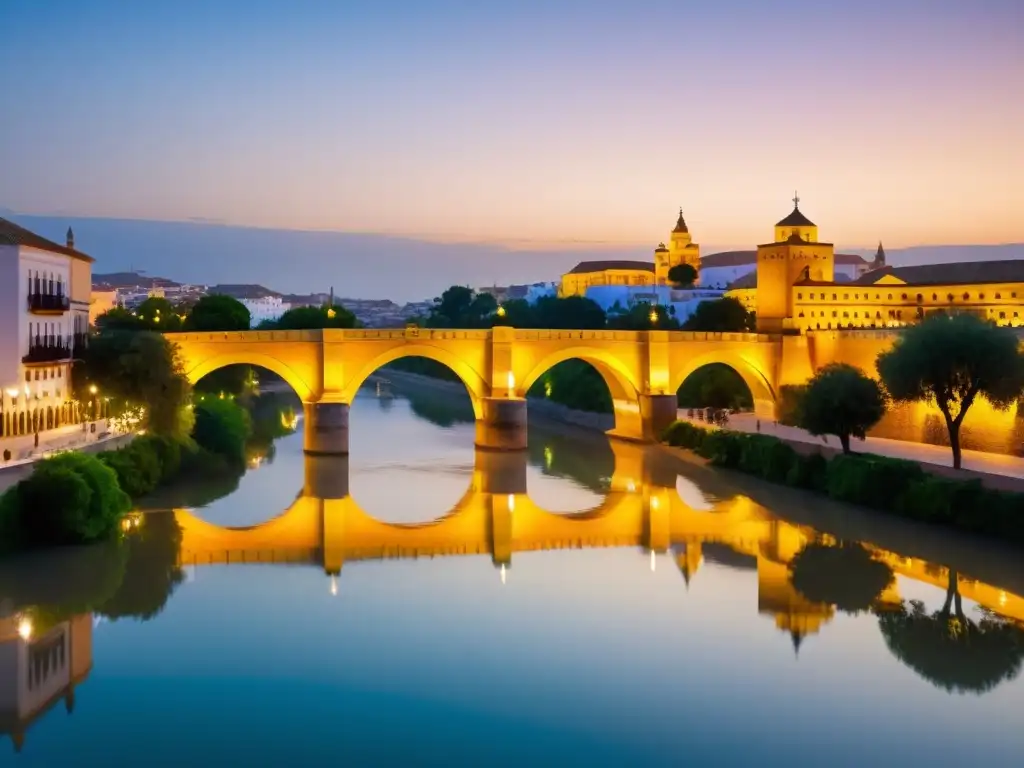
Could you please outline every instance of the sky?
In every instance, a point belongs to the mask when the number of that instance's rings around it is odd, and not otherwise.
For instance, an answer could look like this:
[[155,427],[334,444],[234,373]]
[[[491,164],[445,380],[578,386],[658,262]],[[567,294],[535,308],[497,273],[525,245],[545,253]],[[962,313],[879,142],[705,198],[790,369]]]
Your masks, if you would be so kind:
[[825,239],[847,247],[1024,242],[1024,4],[1017,0],[867,0],[825,3],[796,0],[480,1],[399,2],[166,0],[0,0],[0,28],[13,30],[0,49],[5,108],[0,126],[0,207],[23,214],[222,223],[248,227],[386,234],[431,241],[489,243],[519,248],[652,246],[665,237],[681,205],[697,242],[748,246],[769,240],[774,222],[788,213],[795,190]]

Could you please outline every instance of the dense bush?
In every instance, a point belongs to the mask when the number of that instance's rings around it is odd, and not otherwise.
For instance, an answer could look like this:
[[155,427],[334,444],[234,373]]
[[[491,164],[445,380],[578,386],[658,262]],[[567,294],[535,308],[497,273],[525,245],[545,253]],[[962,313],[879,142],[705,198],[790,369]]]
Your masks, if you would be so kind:
[[0,516],[5,535],[17,540],[19,544],[33,546],[89,543],[107,537],[116,530],[121,517],[130,508],[130,500],[120,488],[115,473],[95,456],[76,453],[64,453],[39,462],[31,475],[6,492],[0,502]]
[[738,470],[773,482],[823,493],[836,500],[894,513],[918,521],[942,524],[1024,543],[1024,494],[1001,492],[985,488],[979,480],[958,480],[929,475],[918,463],[869,454],[837,455],[830,460],[818,452],[804,456],[776,437],[702,428],[687,422],[674,422],[662,435],[662,441],[672,446],[690,449],[716,466]]
[[232,400],[207,397],[196,404],[193,437],[199,447],[222,457],[234,465],[243,465],[245,460],[245,448],[246,442],[251,433],[251,420],[247,411]]

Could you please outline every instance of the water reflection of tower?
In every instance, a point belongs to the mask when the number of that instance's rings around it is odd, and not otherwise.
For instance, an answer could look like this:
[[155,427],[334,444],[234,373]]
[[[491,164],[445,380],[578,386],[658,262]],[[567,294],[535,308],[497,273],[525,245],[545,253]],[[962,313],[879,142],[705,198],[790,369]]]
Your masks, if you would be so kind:
[[74,710],[74,688],[87,677],[92,667],[92,637],[93,623],[91,614],[81,614],[48,628],[35,627],[30,618],[20,615],[0,619],[0,734],[10,734],[16,751],[21,751],[27,731],[36,720],[44,714],[63,697],[68,714]]

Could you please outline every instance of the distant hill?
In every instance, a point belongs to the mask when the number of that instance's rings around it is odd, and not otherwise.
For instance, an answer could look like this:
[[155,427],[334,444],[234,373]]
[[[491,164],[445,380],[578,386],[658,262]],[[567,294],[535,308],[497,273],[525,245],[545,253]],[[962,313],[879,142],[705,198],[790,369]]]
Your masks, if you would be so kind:
[[[336,296],[391,298],[401,303],[433,298],[454,283],[469,286],[524,284],[555,279],[579,262],[590,258],[651,260],[649,247],[513,251],[493,244],[443,244],[375,234],[267,230],[202,223],[12,215],[12,219],[43,236],[61,241],[69,224],[74,227],[77,246],[98,260],[94,268],[107,274],[140,269],[151,275],[169,275],[181,283],[237,285],[241,279],[270,293],[308,295],[328,292],[332,286]],[[939,246],[889,250],[889,262],[896,265],[965,260],[1024,258],[1024,243],[1001,246]],[[702,254],[728,249],[702,244]],[[871,256],[873,249],[844,249]]]
[[93,273],[92,282],[95,287],[103,286],[112,288],[135,287],[153,288],[158,287],[177,287],[181,284],[166,278],[144,275],[134,272],[115,272],[111,273]]

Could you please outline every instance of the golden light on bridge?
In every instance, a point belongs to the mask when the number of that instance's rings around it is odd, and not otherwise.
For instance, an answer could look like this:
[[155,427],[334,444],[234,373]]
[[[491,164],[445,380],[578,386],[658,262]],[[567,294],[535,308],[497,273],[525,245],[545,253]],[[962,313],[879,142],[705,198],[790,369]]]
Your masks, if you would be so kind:
[[20,620],[17,629],[19,637],[26,642],[30,641],[33,635],[33,624],[29,618],[25,617]]
[[508,509],[510,513],[514,512],[515,508],[515,496],[511,493],[507,495],[507,503]]

